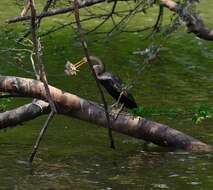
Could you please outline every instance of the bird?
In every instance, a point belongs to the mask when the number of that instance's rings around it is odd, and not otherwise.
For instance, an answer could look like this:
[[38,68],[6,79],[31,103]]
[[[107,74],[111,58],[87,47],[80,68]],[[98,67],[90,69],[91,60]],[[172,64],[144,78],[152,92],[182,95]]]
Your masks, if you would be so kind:
[[[98,57],[94,56],[90,56],[89,58],[90,60],[93,64],[93,68],[96,75],[97,79],[100,83],[106,90],[117,102],[121,104],[125,107],[129,109],[137,108],[137,104],[134,98],[130,92],[125,88],[124,84],[121,79],[110,72],[106,72],[105,69],[105,67],[102,61]],[[75,69],[88,62],[86,57],[84,57],[81,61],[76,64],[75,65]],[[68,68],[66,65],[65,69]]]

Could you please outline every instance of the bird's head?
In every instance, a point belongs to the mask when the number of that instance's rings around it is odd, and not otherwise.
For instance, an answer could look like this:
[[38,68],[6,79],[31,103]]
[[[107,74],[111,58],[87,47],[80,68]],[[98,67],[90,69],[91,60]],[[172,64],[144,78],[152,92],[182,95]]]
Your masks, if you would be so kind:
[[[105,68],[103,63],[98,57],[94,56],[90,56],[89,58],[92,64],[93,64],[93,68],[97,76],[98,75],[99,75],[103,73],[104,71],[105,73]],[[81,61],[77,62],[74,66],[75,66],[75,70],[76,69],[85,64],[89,62],[88,61],[86,57],[84,57]]]
[[94,65],[93,64],[93,68],[97,76],[102,74],[104,71],[102,66],[100,65],[96,65],[98,64]]
[[[92,64],[93,64],[93,68],[96,74],[96,75],[100,75],[101,74],[104,72],[105,72],[105,68],[103,62],[98,57],[94,56],[91,56],[89,57]],[[82,58],[87,62],[88,62],[86,57]]]

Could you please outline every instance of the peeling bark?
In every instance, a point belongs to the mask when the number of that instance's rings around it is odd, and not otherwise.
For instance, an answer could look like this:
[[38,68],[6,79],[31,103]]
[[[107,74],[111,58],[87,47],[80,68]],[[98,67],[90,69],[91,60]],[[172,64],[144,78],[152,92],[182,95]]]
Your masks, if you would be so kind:
[[50,111],[49,106],[49,104],[43,101],[39,100],[35,101],[33,101],[33,102],[12,110],[1,113],[0,114],[0,129],[3,129],[9,127],[13,127],[23,122],[32,120],[33,119],[44,114],[46,114]]
[[[16,93],[26,97],[31,97],[44,100],[47,101],[47,99],[45,89],[43,83],[39,81],[35,80],[22,78],[9,76],[0,76],[0,91],[12,93]],[[52,98],[54,102],[62,105],[65,107],[73,108],[73,109],[81,107],[80,106],[79,98],[75,95],[68,93],[56,88],[49,85],[50,89],[50,93]]]
[[[189,151],[200,152],[212,152],[212,147],[181,132],[171,128],[165,125],[150,121],[141,117],[134,117],[129,114],[124,112],[120,113],[116,120],[116,113],[110,111],[110,117],[112,130],[121,133],[137,138],[152,142],[158,145],[177,149],[181,149]],[[96,124],[101,126],[106,127],[107,120],[106,120],[104,108],[96,103],[92,102],[86,100],[66,92],[64,92],[54,87],[49,86],[50,92],[54,102],[56,103],[57,109],[59,114],[61,114],[73,117]],[[0,76],[0,90],[4,92],[16,93],[20,93],[27,97],[39,98],[47,101],[45,90],[42,83],[36,80],[14,77],[8,77]],[[16,109],[9,112],[1,113],[0,118],[0,129],[12,125],[28,120],[33,119],[41,115],[50,111],[46,102],[40,101],[39,106],[32,103]],[[41,112],[41,110],[46,110],[45,112]],[[10,117],[10,113],[14,116]]]
[[167,8],[174,12],[176,12],[182,19],[185,22],[188,29],[188,32],[193,33],[197,36],[201,38],[202,39],[206,40],[213,41],[213,29],[206,27],[201,19],[197,17],[193,17],[192,15],[186,15],[182,16],[181,13],[181,8],[178,3],[175,2],[171,0],[160,0],[161,4],[162,5]]

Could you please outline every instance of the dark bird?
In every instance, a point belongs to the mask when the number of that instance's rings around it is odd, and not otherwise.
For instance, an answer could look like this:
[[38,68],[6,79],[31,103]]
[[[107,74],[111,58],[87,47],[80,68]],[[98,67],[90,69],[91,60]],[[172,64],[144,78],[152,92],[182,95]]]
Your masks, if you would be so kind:
[[[100,83],[107,91],[110,95],[120,103],[124,105],[127,108],[132,109],[137,107],[135,100],[132,95],[128,90],[124,88],[124,85],[122,81],[116,76],[109,72],[106,72],[105,69],[104,65],[101,60],[97,57],[93,56],[90,56],[90,59],[93,64],[94,62],[93,68],[97,77],[97,78]],[[77,68],[84,64],[84,63],[88,63],[86,58],[84,57],[81,61],[74,65],[77,66],[74,68]]]

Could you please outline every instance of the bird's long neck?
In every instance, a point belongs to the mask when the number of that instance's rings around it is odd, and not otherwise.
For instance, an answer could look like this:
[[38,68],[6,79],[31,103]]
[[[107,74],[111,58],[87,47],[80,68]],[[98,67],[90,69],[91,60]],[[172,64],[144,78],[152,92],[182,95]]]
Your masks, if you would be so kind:
[[103,62],[101,61],[102,60],[95,56],[90,56],[90,60],[95,62],[97,63],[93,66],[98,65],[99,65],[101,71],[104,72],[105,70],[105,68]]

